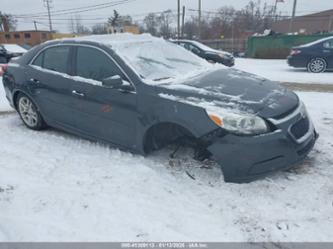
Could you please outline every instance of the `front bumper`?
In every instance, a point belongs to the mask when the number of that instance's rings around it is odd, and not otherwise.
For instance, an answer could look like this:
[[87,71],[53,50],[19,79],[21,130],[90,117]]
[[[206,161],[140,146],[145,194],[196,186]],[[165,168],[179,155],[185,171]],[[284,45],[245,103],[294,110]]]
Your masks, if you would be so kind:
[[228,58],[223,58],[221,61],[222,64],[229,67],[233,67],[235,64],[235,59],[232,57]]
[[[230,134],[216,139],[207,149],[211,153],[213,157],[221,166],[224,176],[226,182],[234,182],[238,183],[249,182],[268,175],[276,171],[288,169],[294,167],[305,158],[312,149],[318,137],[318,135],[310,119],[306,113],[302,113],[298,107],[292,114],[278,120],[269,119],[275,125],[277,130],[271,133],[252,137],[238,136]],[[308,119],[307,129],[301,134],[297,131],[296,138],[292,131],[295,125],[302,122],[302,119]]]

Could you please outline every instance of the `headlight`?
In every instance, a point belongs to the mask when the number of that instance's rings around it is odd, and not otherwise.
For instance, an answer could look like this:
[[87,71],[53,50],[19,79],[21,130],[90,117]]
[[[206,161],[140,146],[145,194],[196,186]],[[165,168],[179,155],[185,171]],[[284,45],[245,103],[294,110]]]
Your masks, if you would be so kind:
[[236,114],[224,115],[223,117],[217,116],[213,114],[209,114],[210,117],[213,122],[224,129],[236,134],[249,135],[256,135],[266,133],[270,130],[269,129],[266,123],[262,118],[252,115],[244,115]]
[[227,53],[223,54],[225,53],[221,53],[218,55],[222,58],[226,58],[227,59],[232,58],[232,55]]
[[227,58],[229,57],[225,54],[220,53],[219,56],[222,58]]

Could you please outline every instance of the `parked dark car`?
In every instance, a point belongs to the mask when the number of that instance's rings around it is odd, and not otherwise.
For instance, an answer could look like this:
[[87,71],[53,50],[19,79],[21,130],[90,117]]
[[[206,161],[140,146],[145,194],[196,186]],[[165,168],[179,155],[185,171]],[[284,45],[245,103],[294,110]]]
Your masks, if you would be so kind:
[[8,63],[12,58],[22,56],[26,50],[20,46],[15,44],[0,44],[0,64],[3,63]]
[[318,136],[303,104],[296,94],[283,88],[275,83],[241,71],[211,64],[174,44],[148,35],[139,35],[120,34],[114,35],[91,36],[47,42],[32,49],[13,63],[9,63],[3,77],[3,82],[7,97],[11,105],[16,109],[24,123],[30,129],[39,130],[49,126],[59,128],[86,138],[109,143],[120,148],[145,155],[172,143],[177,143],[192,146],[195,150],[195,158],[202,160],[209,158],[215,159],[221,166],[226,181],[237,182],[251,181],[275,171],[291,168],[304,159],[313,147]]
[[200,57],[214,63],[220,63],[226,66],[231,67],[235,65],[235,63],[234,56],[230,53],[223,51],[213,49],[199,42],[190,40],[178,40],[173,42],[181,46],[188,50]]
[[296,68],[307,68],[308,71],[314,73],[319,73],[323,72],[327,70],[333,69],[333,36],[331,37],[325,38],[314,42],[293,48],[287,60],[289,65]]
[[9,62],[8,61],[7,52],[4,47],[4,46],[0,44],[0,64],[5,63]]

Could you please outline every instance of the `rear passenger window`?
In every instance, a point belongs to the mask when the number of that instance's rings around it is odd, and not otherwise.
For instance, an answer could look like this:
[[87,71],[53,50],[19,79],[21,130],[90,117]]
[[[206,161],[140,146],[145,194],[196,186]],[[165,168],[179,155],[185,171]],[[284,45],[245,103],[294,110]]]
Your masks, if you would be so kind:
[[42,67],[43,65],[43,59],[44,53],[40,53],[42,54],[39,54],[37,58],[36,58],[32,64],[37,66]]
[[113,61],[105,54],[103,52],[93,48],[87,47],[78,47],[77,52],[77,57],[76,64],[77,66],[76,71],[78,76],[89,79],[100,81],[111,76],[118,75],[122,75],[120,71]]
[[68,61],[69,49],[71,49],[67,46],[61,46],[57,47],[53,47],[48,49],[44,51],[43,66],[43,68],[62,73],[67,73]]
[[62,73],[67,73],[67,69],[69,52],[69,47],[67,46],[60,46],[58,47],[54,47],[47,49],[38,55],[38,57],[33,61],[32,65],[38,66],[43,68]]

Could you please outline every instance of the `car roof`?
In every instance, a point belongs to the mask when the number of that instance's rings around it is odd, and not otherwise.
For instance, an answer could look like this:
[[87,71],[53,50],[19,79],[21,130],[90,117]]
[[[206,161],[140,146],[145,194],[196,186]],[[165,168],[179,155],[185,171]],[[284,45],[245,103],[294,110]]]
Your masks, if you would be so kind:
[[301,47],[309,47],[323,42],[333,39],[333,36],[328,37],[324,38],[323,38],[310,43],[305,44],[300,46]]
[[183,39],[179,40],[175,40],[175,42],[187,42],[190,43],[194,41],[192,40],[190,40]]
[[55,40],[47,42],[48,44],[55,43],[85,43],[92,44],[90,43],[102,45],[109,46],[115,45],[121,43],[121,44],[128,43],[128,44],[135,43],[149,42],[156,41],[160,40],[161,38],[154,37],[149,34],[143,34],[137,35],[126,33],[120,33],[116,34],[94,35],[93,35],[77,37],[73,38],[67,38]]

